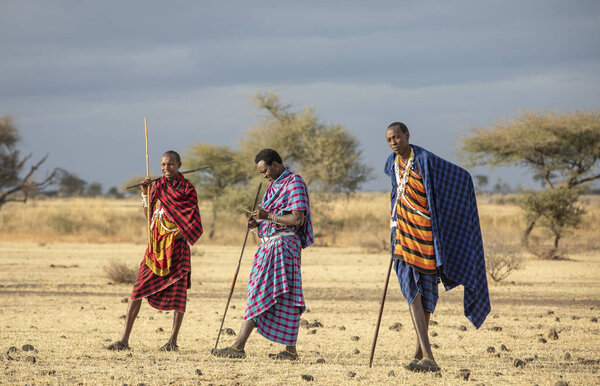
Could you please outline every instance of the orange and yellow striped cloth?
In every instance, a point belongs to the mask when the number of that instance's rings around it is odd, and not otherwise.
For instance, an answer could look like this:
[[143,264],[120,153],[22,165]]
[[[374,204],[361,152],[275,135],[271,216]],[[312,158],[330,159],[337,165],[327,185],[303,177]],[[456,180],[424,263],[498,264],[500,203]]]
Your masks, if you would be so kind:
[[[400,201],[398,201],[396,211],[396,218],[397,226],[394,250],[394,258],[401,259],[420,272],[431,274],[437,272],[435,253],[434,249],[431,222],[429,218],[422,216],[422,214],[428,216],[430,215],[425,188],[422,177],[416,172],[414,167],[412,167],[406,184],[405,193]],[[401,176],[403,174],[406,166],[397,156],[398,170]]]

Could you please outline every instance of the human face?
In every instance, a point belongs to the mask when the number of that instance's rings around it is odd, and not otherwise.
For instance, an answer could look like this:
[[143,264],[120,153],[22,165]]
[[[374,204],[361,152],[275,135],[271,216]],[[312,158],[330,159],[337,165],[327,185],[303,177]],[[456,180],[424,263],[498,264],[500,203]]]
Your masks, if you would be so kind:
[[396,126],[392,126],[387,129],[386,134],[386,140],[389,146],[394,152],[396,154],[404,159],[408,159],[410,155],[409,132],[403,132],[400,127]]
[[271,183],[279,177],[283,171],[283,166],[274,160],[270,166],[264,161],[262,160],[257,163],[257,170],[259,174],[260,174]]
[[181,167],[181,162],[178,162],[174,156],[165,153],[161,159],[161,170],[164,176],[170,181],[171,181],[177,176],[179,168]]

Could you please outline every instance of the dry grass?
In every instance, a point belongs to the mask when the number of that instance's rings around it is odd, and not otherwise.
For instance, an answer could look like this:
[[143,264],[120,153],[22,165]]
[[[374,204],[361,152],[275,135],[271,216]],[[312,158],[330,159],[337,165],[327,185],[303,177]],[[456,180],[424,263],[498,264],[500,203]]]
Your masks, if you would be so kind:
[[[143,304],[130,341],[133,351],[116,353],[103,348],[121,335],[127,305],[121,302],[130,294],[131,285],[110,284],[103,274],[103,268],[109,259],[133,266],[141,260],[144,244],[17,243],[4,241],[0,243],[0,350],[31,344],[38,350],[36,363],[2,360],[0,383],[13,384],[198,384],[304,384],[300,374],[314,375],[315,384],[536,384],[551,385],[560,380],[574,384],[599,384],[600,325],[591,319],[600,317],[600,255],[596,253],[576,254],[571,260],[549,261],[526,260],[523,269],[513,273],[508,281],[490,285],[492,312],[481,329],[475,330],[462,314],[462,290],[441,291],[431,330],[438,335],[431,338],[437,359],[442,367],[441,379],[429,374],[410,374],[401,367],[413,353],[414,337],[407,308],[395,279],[391,281],[373,368],[368,368],[368,358],[389,256],[387,252],[367,253],[358,248],[331,248],[310,247],[303,253],[303,287],[310,312],[303,315],[307,321],[319,320],[325,327],[300,330],[298,346],[301,357],[297,363],[274,363],[266,355],[281,348],[254,333],[247,345],[248,358],[242,361],[218,359],[210,355],[217,333],[240,247],[197,246],[192,260],[192,282],[187,311],[179,339],[180,351],[176,353],[159,353],[158,348],[167,341],[173,316]],[[238,332],[245,304],[245,289],[254,248],[247,248],[225,326]],[[469,382],[457,378],[461,369],[470,369]],[[514,359],[533,359],[522,368],[514,367]],[[555,341],[547,337],[550,329],[556,329],[559,338]],[[222,345],[230,344],[235,337],[221,336]],[[398,332],[389,329],[396,321],[404,325]],[[357,373],[353,379],[346,376],[349,371]],[[492,354],[486,351],[491,345],[497,352]],[[316,364],[318,358],[325,358],[325,364]],[[503,344],[510,351],[500,351]],[[387,376],[392,369],[396,376]]]
[[[80,242],[115,242],[142,243],[146,239],[144,218],[138,198],[123,199],[89,198],[36,200],[23,204],[11,203],[0,208],[0,241],[23,241],[44,242],[57,241]],[[312,210],[317,246],[357,246],[366,251],[375,252],[387,250],[389,241],[388,215],[389,209],[389,194],[382,192],[369,192],[348,196],[342,195],[321,197],[316,195],[312,197]],[[521,210],[515,204],[514,197],[498,195],[482,195],[479,199],[479,211],[484,240],[490,237],[501,238],[505,243],[519,245],[524,223]],[[600,250],[600,196],[589,196],[582,199],[582,206],[586,210],[581,227],[564,236],[561,242],[564,255]],[[200,242],[204,245],[239,245],[243,240],[245,217],[241,212],[220,212],[213,239],[208,239],[207,231]],[[210,202],[200,202],[200,209],[206,230],[213,223]],[[550,237],[541,230],[534,231],[533,238],[542,241]]]
[[138,266],[129,265],[112,259],[108,264],[103,267],[104,272],[105,276],[114,283],[121,284],[132,284],[136,282],[138,270]]

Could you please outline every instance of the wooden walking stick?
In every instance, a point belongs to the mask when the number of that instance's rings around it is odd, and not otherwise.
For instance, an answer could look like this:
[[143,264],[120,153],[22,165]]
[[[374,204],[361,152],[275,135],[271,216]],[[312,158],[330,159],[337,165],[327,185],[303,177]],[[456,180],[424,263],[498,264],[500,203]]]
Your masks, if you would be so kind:
[[380,309],[377,322],[373,341],[370,356],[369,367],[372,367],[375,349],[382,316],[389,281],[390,274],[392,269],[393,261],[393,257],[392,255],[388,269],[386,278],[384,288]]
[[[147,191],[148,196],[147,219],[148,242],[149,248],[151,248],[151,231],[150,227],[151,217],[151,203],[150,196],[151,186],[148,186],[148,193]],[[149,161],[148,140],[148,136],[147,117],[144,118],[145,131],[146,153],[147,178],[151,177],[150,176],[149,171]]]
[[[237,267],[231,285],[229,294],[224,313],[215,344],[214,350],[216,350],[218,345],[219,340],[223,327],[226,316],[235,286],[241,263],[245,247],[248,237],[250,229],[251,228],[247,227],[243,244]],[[252,209],[252,213],[256,209],[257,203],[262,185],[262,183],[260,183],[258,188]],[[250,214],[249,218],[252,216]]]

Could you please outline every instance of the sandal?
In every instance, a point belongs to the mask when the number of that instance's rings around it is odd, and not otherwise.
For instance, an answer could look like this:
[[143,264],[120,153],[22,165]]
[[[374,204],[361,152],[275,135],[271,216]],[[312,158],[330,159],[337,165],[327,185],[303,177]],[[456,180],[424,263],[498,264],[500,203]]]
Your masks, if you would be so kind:
[[293,353],[287,350],[284,350],[279,353],[275,354],[270,354],[268,355],[270,359],[277,360],[289,360],[293,361],[298,359],[298,355],[297,353]]
[[419,359],[415,357],[409,363],[404,365],[403,367],[407,370],[412,371],[416,371],[415,366],[419,361]]
[[176,351],[178,350],[178,346],[172,343],[168,342],[159,349],[159,351]]
[[117,341],[113,343],[106,347],[106,349],[114,351],[118,351],[129,350],[130,348],[130,346],[128,344],[124,343],[121,341]]
[[436,372],[440,371],[440,368],[434,360],[430,358],[425,357],[419,361],[413,366],[414,370],[412,371],[423,372]]
[[246,352],[242,349],[237,349],[232,346],[221,349],[213,349],[211,350],[211,354],[218,357],[232,358],[237,359],[242,359],[246,357]]

